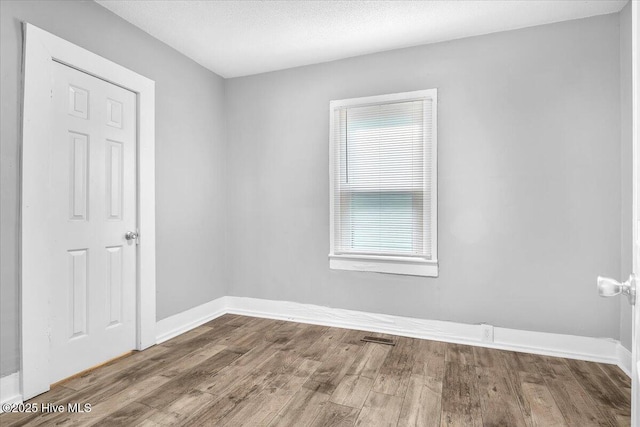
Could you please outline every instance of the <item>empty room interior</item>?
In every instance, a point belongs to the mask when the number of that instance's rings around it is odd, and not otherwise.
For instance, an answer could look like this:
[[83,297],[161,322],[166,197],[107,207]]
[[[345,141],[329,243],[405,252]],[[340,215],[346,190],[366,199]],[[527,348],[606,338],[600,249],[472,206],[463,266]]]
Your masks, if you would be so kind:
[[0,373],[1,425],[214,426],[640,426],[638,377],[640,313],[636,315],[635,275],[640,269],[637,111],[638,3],[626,0],[552,1],[292,1],[0,0],[1,139],[0,144]]

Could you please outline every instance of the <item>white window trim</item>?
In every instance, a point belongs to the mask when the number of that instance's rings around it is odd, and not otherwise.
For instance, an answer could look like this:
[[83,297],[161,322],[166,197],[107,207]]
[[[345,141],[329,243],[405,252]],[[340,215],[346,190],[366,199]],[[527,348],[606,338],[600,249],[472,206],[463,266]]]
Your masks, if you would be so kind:
[[[432,277],[437,277],[439,273],[437,251],[437,124],[437,89],[432,89],[390,94],[330,101],[329,163],[330,211],[330,248],[329,259],[330,269],[374,272]],[[429,160],[425,158],[425,165],[431,167],[431,191],[430,212],[425,212],[425,224],[430,223],[431,233],[431,258],[350,254],[336,254],[335,250],[334,197],[335,192],[334,183],[334,176],[335,172],[333,131],[334,127],[334,109],[349,106],[388,103],[402,101],[416,100],[418,99],[429,99],[433,100],[432,119],[432,137],[431,146],[432,154]],[[430,165],[426,164],[430,160]]]
[[50,100],[50,83],[55,62],[62,63],[136,93],[138,109],[137,114],[138,202],[138,227],[141,235],[137,257],[137,326],[136,349],[142,350],[155,344],[156,315],[155,176],[155,82],[28,23],[24,23],[24,88],[22,156],[21,245],[21,364],[22,368],[21,389],[24,400],[49,390],[49,330],[51,322],[50,297],[51,290],[47,285],[46,275],[49,270],[41,261],[47,259],[47,248],[40,244],[41,229],[44,225],[39,212],[47,208],[39,196],[42,192],[37,188],[47,180],[48,163],[46,159],[38,164],[36,152],[42,149],[42,141],[48,140],[53,118]]

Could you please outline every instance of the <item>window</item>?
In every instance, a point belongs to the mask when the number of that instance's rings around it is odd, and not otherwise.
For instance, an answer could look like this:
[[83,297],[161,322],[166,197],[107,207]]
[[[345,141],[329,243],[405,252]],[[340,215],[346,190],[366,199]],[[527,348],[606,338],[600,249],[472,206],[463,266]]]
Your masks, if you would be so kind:
[[437,276],[437,172],[436,168],[437,114],[437,89],[335,101],[331,101],[330,133],[331,227],[330,268],[426,276]]

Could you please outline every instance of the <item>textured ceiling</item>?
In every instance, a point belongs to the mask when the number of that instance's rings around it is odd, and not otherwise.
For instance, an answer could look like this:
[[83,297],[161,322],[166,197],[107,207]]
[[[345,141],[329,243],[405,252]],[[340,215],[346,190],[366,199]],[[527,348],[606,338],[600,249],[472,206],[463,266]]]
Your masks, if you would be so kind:
[[253,74],[345,58],[364,54],[561,21],[617,12],[626,4],[627,0],[547,0],[463,1],[459,0],[439,1],[269,1],[96,0],[101,5],[209,69],[226,78]]

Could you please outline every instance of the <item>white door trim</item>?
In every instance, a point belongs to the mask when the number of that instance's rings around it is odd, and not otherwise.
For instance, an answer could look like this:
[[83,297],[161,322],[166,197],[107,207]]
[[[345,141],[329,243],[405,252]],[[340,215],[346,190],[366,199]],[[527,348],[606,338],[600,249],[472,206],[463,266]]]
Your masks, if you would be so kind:
[[[639,183],[639,167],[638,160],[640,145],[640,138],[638,126],[638,115],[639,111],[638,98],[640,79],[639,55],[640,47],[640,33],[638,27],[640,23],[640,8],[637,1],[631,1],[632,34],[631,47],[632,71],[632,126],[633,196],[632,212],[633,228],[633,274],[640,275],[640,255],[639,251],[640,239],[640,209],[638,197],[640,192]],[[640,310],[640,297],[637,296],[632,316],[632,384],[631,425],[640,425],[640,343],[638,339],[640,335],[640,318],[638,314]]]
[[52,291],[46,287],[48,266],[34,260],[45,260],[51,249],[41,239],[45,225],[41,219],[47,202],[41,198],[43,183],[49,182],[49,161],[41,153],[43,142],[48,140],[51,130],[52,112],[50,105],[52,73],[54,60],[134,92],[137,96],[138,204],[138,223],[140,238],[137,255],[137,320],[136,349],[140,350],[155,344],[156,309],[155,282],[155,82],[30,24],[24,22],[24,82],[22,146],[21,253],[21,331],[22,395],[24,400],[49,390],[49,333],[51,325],[50,300]]

